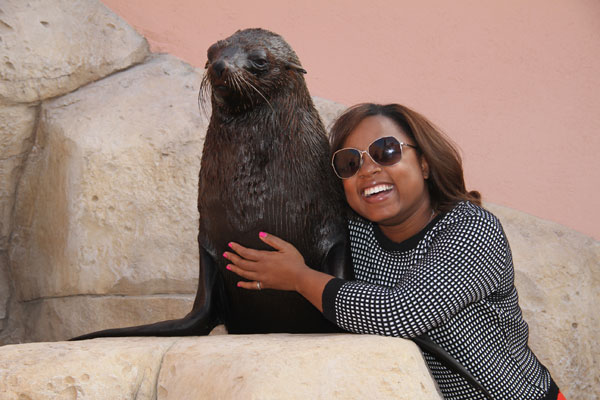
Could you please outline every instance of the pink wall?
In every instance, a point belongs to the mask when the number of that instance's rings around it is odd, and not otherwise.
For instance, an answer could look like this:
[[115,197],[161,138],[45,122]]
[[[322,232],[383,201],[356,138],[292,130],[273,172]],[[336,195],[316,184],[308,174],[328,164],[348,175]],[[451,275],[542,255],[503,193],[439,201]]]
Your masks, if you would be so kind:
[[462,147],[468,187],[481,191],[487,201],[505,205],[557,222],[600,240],[599,196],[600,167],[600,0],[452,0],[407,1],[379,0],[352,3],[340,0],[313,1],[267,0],[208,2],[193,0],[102,0],[147,38],[154,51],[170,53],[197,66],[204,66],[206,48],[218,39],[225,38],[239,28],[263,27],[281,34],[295,49],[308,72],[307,81],[312,94],[350,105],[365,101],[404,103],[423,113],[444,129]]

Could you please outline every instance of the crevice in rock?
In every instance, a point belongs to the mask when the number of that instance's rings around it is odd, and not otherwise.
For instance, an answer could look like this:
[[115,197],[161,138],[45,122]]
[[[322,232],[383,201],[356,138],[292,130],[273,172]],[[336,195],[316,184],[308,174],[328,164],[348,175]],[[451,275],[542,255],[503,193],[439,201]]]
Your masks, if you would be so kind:
[[154,381],[155,383],[154,388],[154,392],[152,397],[153,399],[157,399],[159,387],[158,386],[159,384],[159,380],[162,369],[164,363],[164,359],[166,355],[178,342],[182,340],[182,338],[176,338],[171,344],[163,353],[158,366]]
[[26,151],[22,153],[23,160],[17,169],[17,177],[15,180],[15,189],[13,195],[13,202],[8,224],[9,224],[8,243],[6,253],[6,265],[5,265],[8,284],[8,293],[7,306],[4,326],[0,331],[0,341],[12,341],[11,336],[11,332],[19,330],[23,326],[14,317],[20,304],[16,298],[16,290],[14,278],[12,272],[12,268],[10,254],[14,232],[14,219],[17,203],[20,185],[29,157],[36,141],[38,129],[40,121],[41,107],[41,103],[33,103],[36,108],[35,119],[31,133],[27,139],[28,143],[28,147]]
[[[153,58],[156,54],[148,52],[148,54],[142,59],[127,65],[123,68],[117,69],[105,75],[101,76],[75,88],[75,89],[49,97],[41,99],[31,103],[34,104],[56,99],[72,93],[93,83],[101,81],[114,75],[128,70],[135,67],[146,63]],[[15,82],[19,83],[24,82],[30,82],[33,80],[43,80],[52,81],[68,78],[75,74],[78,71],[74,71],[71,73],[53,77],[31,77],[24,79],[18,79],[0,78],[0,82]],[[106,65],[119,64],[125,60],[121,59]],[[15,104],[31,104],[28,103],[17,102]],[[10,103],[14,103],[7,99],[2,99]],[[34,85],[39,88],[41,84]]]
[[[114,75],[124,72],[141,65],[145,64],[153,58],[154,53],[148,53],[144,58],[139,61],[130,64],[122,68],[113,71],[106,75],[99,77],[84,84],[69,92],[66,92],[56,96],[49,98],[45,99],[45,101],[56,99],[77,91],[78,90],[87,87],[87,86],[111,77]],[[110,64],[118,64],[124,60],[122,59]]]
[[0,20],[0,29],[12,31],[14,30],[13,27],[4,21],[2,20]]
[[[23,160],[17,171],[17,178],[15,179],[16,185],[14,193],[13,204],[10,214],[11,215],[9,225],[10,226],[9,243],[8,247],[10,250],[13,234],[13,224],[15,211],[17,206],[17,202],[21,181],[32,150],[36,142],[41,116],[41,103],[35,106],[36,108],[35,119],[31,133],[26,140],[29,142],[26,151],[22,153]],[[10,269],[10,257],[9,259],[9,271]]]

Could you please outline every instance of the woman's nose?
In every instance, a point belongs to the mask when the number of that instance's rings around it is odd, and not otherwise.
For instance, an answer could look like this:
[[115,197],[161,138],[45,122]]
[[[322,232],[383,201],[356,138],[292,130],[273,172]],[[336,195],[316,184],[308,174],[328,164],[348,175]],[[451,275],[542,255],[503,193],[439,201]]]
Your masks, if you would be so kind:
[[359,170],[359,176],[370,176],[381,171],[381,166],[375,162],[373,160],[370,155],[365,151],[362,155],[362,164]]

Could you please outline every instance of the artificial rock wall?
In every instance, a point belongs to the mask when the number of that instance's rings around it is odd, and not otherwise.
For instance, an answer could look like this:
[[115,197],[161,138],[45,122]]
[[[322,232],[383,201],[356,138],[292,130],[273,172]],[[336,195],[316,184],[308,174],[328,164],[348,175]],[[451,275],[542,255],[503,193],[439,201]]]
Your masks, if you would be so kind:
[[[0,5],[0,344],[62,340],[93,330],[144,323],[183,316],[190,310],[197,283],[197,178],[207,117],[198,110],[197,95],[202,72],[169,55],[150,54],[145,39],[97,1],[37,0],[4,0]],[[600,350],[595,334],[600,327],[596,305],[600,299],[599,242],[561,226],[510,209],[488,204],[504,225],[514,253],[517,284],[525,317],[531,328],[530,344],[569,398],[599,399],[600,381],[598,358]],[[322,99],[314,99],[326,125],[345,107]]]

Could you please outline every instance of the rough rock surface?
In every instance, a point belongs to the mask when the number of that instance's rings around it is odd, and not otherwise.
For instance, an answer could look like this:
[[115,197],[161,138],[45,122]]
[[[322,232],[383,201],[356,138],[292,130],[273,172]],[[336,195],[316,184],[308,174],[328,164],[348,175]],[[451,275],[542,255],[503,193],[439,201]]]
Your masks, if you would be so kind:
[[21,174],[23,164],[32,145],[37,113],[37,108],[27,105],[0,106],[0,250],[7,250],[11,228],[11,218],[14,205],[14,200],[17,184]]
[[1,323],[7,316],[7,308],[10,295],[9,277],[8,270],[8,259],[7,255],[5,251],[0,250],[0,331],[4,328]]
[[203,137],[206,127],[198,112],[197,95],[201,76],[197,70],[170,56],[164,55],[43,104],[35,142],[19,185],[10,257],[18,298],[22,301],[87,294],[114,294],[127,295],[181,293],[194,293],[196,288],[198,253],[196,244],[198,214],[196,209],[197,181]]
[[9,239],[12,228],[12,218],[15,201],[15,196],[17,185],[22,173],[24,163],[32,146],[37,113],[37,108],[29,105],[0,105],[0,332],[4,329],[8,312],[8,302],[11,292],[8,267],[8,251]]
[[519,302],[530,328],[530,346],[538,357],[548,368],[567,398],[600,399],[600,345],[597,334],[600,330],[600,314],[597,309],[600,299],[600,242],[558,224],[537,218],[515,210],[497,205],[487,204],[487,208],[500,218],[512,249],[515,271],[515,282],[520,298]]
[[194,295],[163,295],[159,296],[78,296],[42,299],[35,301],[27,302],[22,305],[22,321],[23,337],[30,341],[58,341],[110,327],[128,326],[152,323],[161,320],[181,318],[191,310],[194,299]]
[[29,103],[57,96],[72,91],[85,84],[142,61],[149,53],[148,45],[145,39],[126,23],[97,0],[78,1],[76,4],[69,0],[3,0],[0,6],[0,102]]
[[176,339],[140,338],[131,338],[128,340],[108,339],[75,343],[60,342],[54,343],[38,343],[0,347],[0,399],[9,400],[36,399],[36,400],[71,399],[155,399],[156,382],[159,373],[163,356]]
[[181,338],[151,338],[99,339],[81,342],[39,343],[0,347],[0,398],[8,400],[72,398],[83,399],[156,399],[160,400],[215,399],[364,399],[368,398],[437,400],[441,398],[418,349],[412,342],[400,339],[365,335],[233,335]]
[[[80,1],[76,4],[67,0],[3,0],[0,4],[0,250],[1,256],[5,259],[12,227],[16,188],[22,172],[23,166],[33,142],[40,101],[70,92],[88,83],[143,61],[150,54],[147,42],[119,17],[97,0]],[[8,265],[3,260],[0,264],[0,276],[4,279],[0,284],[0,337],[4,336],[5,317],[8,312],[5,305],[11,290],[6,279]]]

